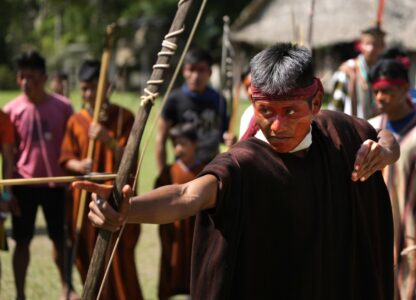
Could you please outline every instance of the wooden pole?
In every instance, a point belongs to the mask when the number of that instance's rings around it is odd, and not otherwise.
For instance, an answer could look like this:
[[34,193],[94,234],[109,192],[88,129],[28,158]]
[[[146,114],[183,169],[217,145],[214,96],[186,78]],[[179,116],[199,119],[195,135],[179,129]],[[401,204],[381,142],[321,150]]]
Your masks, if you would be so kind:
[[380,30],[381,28],[384,14],[384,10],[385,0],[379,0],[378,2],[378,6],[376,20],[376,25]]
[[229,135],[235,135],[235,126],[237,115],[239,95],[237,96],[238,92],[237,90],[235,94],[233,90],[234,86],[234,75],[233,71],[234,51],[230,39],[230,18],[227,16],[223,16],[223,27],[222,50],[222,61],[221,65],[222,71],[222,88],[226,93],[227,98],[228,108],[230,112],[229,119],[229,125],[227,131]]
[[[114,23],[107,26],[106,31],[106,41],[101,61],[100,73],[99,78],[95,103],[94,105],[93,120],[92,122],[96,124],[99,123],[99,118],[102,104],[106,95],[105,86],[106,86],[107,76],[108,67],[111,55],[111,49],[113,42],[114,38],[114,34],[116,25]],[[82,190],[81,192],[78,212],[77,216],[76,229],[76,234],[73,251],[76,251],[77,242],[76,242],[80,233],[82,226],[87,194],[86,190]],[[95,143],[94,139],[90,137],[87,152],[87,158],[93,159],[93,155]]]
[[310,4],[309,17],[308,31],[307,42],[308,45],[307,45],[312,51],[313,44],[312,46],[313,40],[313,30],[314,18],[315,4],[315,0],[311,0]]
[[241,82],[241,80],[239,80],[235,87],[235,92],[233,93],[232,104],[232,109],[229,123],[229,127],[228,132],[231,134],[237,134],[235,129],[237,120],[238,110],[240,98]]
[[[105,42],[101,62],[96,98],[94,104],[92,123],[98,124],[102,105],[106,96],[106,88],[108,68],[111,56],[111,50],[114,43],[114,36],[117,24],[113,23],[106,27]],[[80,196],[75,229],[75,235],[72,247],[72,251],[69,263],[69,270],[71,271],[75,261],[81,232],[83,224],[87,197],[87,192],[82,189]],[[92,166],[94,166],[94,157],[95,139],[91,138],[89,140],[87,151],[87,158],[93,160]],[[72,277],[71,273],[68,277]]]
[[116,178],[117,174],[88,174],[90,175],[75,176],[71,176],[49,177],[27,178],[11,179],[0,180],[0,186],[6,186],[27,185],[43,184],[54,183],[68,183],[80,180],[97,181],[103,181],[112,180]]
[[[162,48],[158,55],[157,63],[153,67],[153,71],[149,81],[147,83],[147,87],[144,89],[145,95],[141,96],[141,106],[137,114],[125,149],[122,158],[115,182],[109,201],[110,204],[117,210],[122,200],[122,188],[128,182],[129,176],[134,169],[138,150],[143,134],[145,126],[155,99],[158,95],[159,86],[163,83],[164,74],[169,65],[170,59],[177,47],[176,43],[179,34],[183,32],[183,28],[186,16],[192,3],[192,0],[180,0],[178,4],[178,9],[175,16],[169,31],[162,43]],[[111,232],[106,230],[100,229],[98,235],[83,291],[82,299],[87,300],[95,299],[98,285],[104,266],[106,253],[112,236]]]

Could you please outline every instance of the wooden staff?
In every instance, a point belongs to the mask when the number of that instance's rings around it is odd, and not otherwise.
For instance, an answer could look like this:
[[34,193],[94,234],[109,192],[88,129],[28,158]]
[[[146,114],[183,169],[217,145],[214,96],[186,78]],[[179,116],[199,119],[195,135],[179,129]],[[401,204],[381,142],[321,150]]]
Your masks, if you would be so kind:
[[28,185],[43,184],[54,183],[66,183],[73,182],[78,180],[99,181],[103,181],[112,180],[116,178],[117,174],[88,174],[90,175],[72,176],[48,177],[29,178],[11,179],[0,180],[0,186],[5,186]]
[[[221,81],[222,89],[230,92],[232,97],[232,91],[230,91],[230,87],[232,87],[232,69],[230,69],[230,65],[232,67],[233,50],[231,45],[230,38],[230,29],[229,27],[230,19],[226,14],[223,18],[223,29],[222,44],[221,67]],[[231,84],[230,82],[229,78],[231,80]],[[231,74],[229,73],[231,70]]]
[[384,7],[385,1],[383,0],[379,0],[378,2],[378,6],[376,20],[376,25],[380,30],[381,28],[383,19],[384,11]]
[[311,0],[310,5],[309,16],[308,33],[307,40],[308,46],[312,51],[313,44],[312,46],[313,40],[313,30],[315,5],[315,0]]
[[[111,55],[111,50],[114,43],[114,36],[117,24],[113,23],[106,27],[106,31],[104,48],[102,56],[98,83],[96,99],[95,99],[92,123],[98,124],[102,105],[106,96],[106,91],[107,73]],[[72,251],[69,263],[69,273],[68,277],[72,278],[72,267],[74,264],[84,219],[87,194],[86,190],[82,190],[80,196],[79,204],[76,223],[74,241],[72,247]],[[95,144],[95,139],[91,138],[89,140],[87,151],[87,158],[93,160]]]
[[[178,35],[184,31],[184,22],[187,14],[192,3],[192,0],[180,0],[178,4],[178,9],[169,31],[162,43],[162,48],[158,55],[157,63],[153,67],[153,71],[149,81],[147,82],[147,86],[144,90],[145,95],[141,96],[141,106],[137,114],[125,149],[122,158],[113,189],[108,202],[116,209],[120,206],[122,199],[122,188],[128,182],[129,176],[136,166],[135,164],[138,150],[147,120],[154,102],[158,94],[159,86],[163,83],[163,79],[165,71],[169,66],[169,62],[177,47],[176,43]],[[112,236],[112,232],[100,228],[97,238],[92,258],[90,264],[82,296],[82,299],[86,300],[95,299],[98,282],[103,270],[107,249]]]
[[238,105],[239,99],[235,96],[237,96],[233,91],[234,83],[233,68],[234,50],[231,43],[230,38],[230,19],[228,16],[224,16],[223,19],[224,24],[223,25],[222,52],[221,66],[222,74],[222,88],[224,92],[226,92],[230,114],[229,124],[227,132],[230,136],[235,135],[235,126],[237,115]]
[[[99,123],[99,118],[101,109],[106,93],[105,89],[108,67],[111,55],[111,48],[114,40],[115,24],[109,24],[106,29],[106,41],[104,49],[102,56],[99,79],[98,84],[96,97],[94,107],[93,118],[92,122],[96,124]],[[76,251],[77,242],[82,226],[86,200],[87,194],[86,190],[82,190],[81,193],[78,212],[77,216],[76,229],[76,236],[74,246],[74,251]],[[95,139],[90,138],[87,150],[87,159],[93,159],[94,148],[95,144]]]
[[[231,134],[236,134],[236,127],[238,112],[238,110],[240,99],[241,81],[242,80],[239,80],[235,87],[235,92],[233,93],[232,104],[231,116],[230,117],[228,133]],[[237,138],[239,138],[238,135]]]

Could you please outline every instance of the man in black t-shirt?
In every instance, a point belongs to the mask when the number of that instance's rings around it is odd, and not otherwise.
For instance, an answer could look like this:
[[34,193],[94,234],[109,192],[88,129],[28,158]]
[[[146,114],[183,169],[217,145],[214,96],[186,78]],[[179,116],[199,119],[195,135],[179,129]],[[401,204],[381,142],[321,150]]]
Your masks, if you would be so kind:
[[224,97],[208,85],[211,74],[212,59],[210,55],[207,51],[200,49],[192,49],[186,54],[183,70],[183,76],[185,80],[185,84],[180,88],[173,91],[169,97],[163,109],[161,118],[158,125],[157,142],[157,161],[160,172],[166,164],[166,143],[169,130],[171,127],[181,123],[191,123],[197,128],[198,136],[197,159],[204,163],[208,162],[219,152],[219,146],[228,127],[228,119],[226,109],[226,103]]

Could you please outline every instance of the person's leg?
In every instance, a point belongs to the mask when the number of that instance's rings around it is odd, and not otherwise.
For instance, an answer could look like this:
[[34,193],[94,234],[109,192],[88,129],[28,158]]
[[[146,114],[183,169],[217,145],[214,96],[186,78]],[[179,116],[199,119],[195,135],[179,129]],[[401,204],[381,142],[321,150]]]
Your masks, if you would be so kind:
[[36,216],[37,204],[36,194],[33,194],[33,189],[28,187],[13,187],[13,193],[18,203],[20,210],[20,216],[12,215],[12,235],[16,243],[15,249],[13,255],[12,261],[16,291],[16,299],[21,300],[25,299],[25,282],[27,270],[29,264],[30,258],[29,246],[33,236],[35,219]]
[[30,243],[29,241],[16,241],[16,245],[12,260],[13,264],[14,277],[16,290],[16,299],[21,300],[25,300],[25,282],[28,265],[29,265],[30,257],[29,249]]
[[72,293],[73,288],[66,275],[65,269],[68,259],[65,255],[65,247],[64,224],[66,220],[65,215],[65,209],[66,193],[64,188],[45,188],[41,202],[42,207],[46,222],[49,237],[53,243],[53,259],[58,269],[62,286],[62,299],[79,299],[79,297]]

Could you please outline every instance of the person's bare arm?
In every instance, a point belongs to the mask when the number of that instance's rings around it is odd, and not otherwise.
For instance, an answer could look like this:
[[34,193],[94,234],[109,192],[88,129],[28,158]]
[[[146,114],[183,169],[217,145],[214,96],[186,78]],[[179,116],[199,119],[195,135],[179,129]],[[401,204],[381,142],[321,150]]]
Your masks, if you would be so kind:
[[90,207],[89,218],[94,226],[106,229],[112,231],[117,231],[124,222],[131,223],[152,223],[161,224],[168,223],[194,215],[203,210],[215,207],[217,199],[218,187],[218,181],[216,177],[212,175],[206,175],[181,185],[172,185],[164,186],[142,195],[130,198],[132,193],[130,186],[124,186],[123,191],[124,200],[118,213],[106,201],[98,206],[95,200],[97,196],[107,200],[111,191],[111,186],[101,185],[90,182],[77,182],[73,183],[73,187],[83,189],[93,193],[92,200],[89,206]]
[[75,159],[70,159],[66,162],[64,166],[67,171],[68,169],[68,171],[80,174],[87,174],[91,172],[92,164],[92,160],[88,158],[86,158],[81,160]]
[[111,137],[109,132],[105,127],[98,123],[91,123],[89,127],[88,134],[90,139],[98,140],[108,147],[114,154],[116,163],[117,165],[120,160],[122,155],[125,148],[120,146],[117,139],[113,137]]
[[395,163],[400,157],[400,146],[394,136],[389,130],[385,129],[380,129],[382,130],[378,130],[378,143],[387,150],[385,160],[385,165],[389,165]]
[[172,125],[171,122],[166,120],[162,118],[161,117],[158,124],[158,128],[156,136],[156,156],[159,173],[162,172],[162,171],[166,164],[166,158],[167,154],[166,149],[166,142],[168,137],[169,131]]
[[153,223],[161,224],[174,222],[173,221],[195,215],[200,211],[214,207],[216,203],[218,188],[218,181],[216,177],[212,175],[205,175],[190,182],[180,185],[175,185],[163,186],[150,192],[134,198],[130,198],[130,208],[127,219],[128,222]]
[[224,143],[227,148],[229,148],[234,144],[237,142],[237,138],[235,134],[234,133],[226,132],[223,135],[223,137]]
[[397,161],[400,156],[400,147],[398,143],[391,132],[385,129],[378,130],[378,141],[366,140],[361,146],[357,153],[354,165],[354,170],[352,174],[352,181],[364,181],[370,177],[374,173],[379,170],[382,170],[384,167]]

